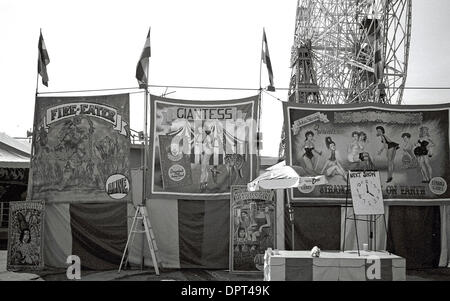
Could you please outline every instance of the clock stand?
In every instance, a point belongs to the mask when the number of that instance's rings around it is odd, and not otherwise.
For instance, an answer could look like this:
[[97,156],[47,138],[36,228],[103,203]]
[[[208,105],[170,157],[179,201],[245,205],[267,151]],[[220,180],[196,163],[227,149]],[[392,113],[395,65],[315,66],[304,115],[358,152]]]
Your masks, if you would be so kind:
[[357,221],[363,221],[368,222],[369,226],[369,250],[373,251],[377,251],[376,240],[376,232],[377,228],[376,224],[378,219],[382,216],[384,223],[384,229],[386,233],[386,238],[389,239],[386,218],[384,212],[380,214],[360,214],[368,217],[366,219],[357,217],[355,210],[353,210],[353,214],[348,215],[348,208],[351,207],[354,209],[353,201],[353,197],[351,204],[349,201],[349,194],[351,190],[351,184],[350,177],[351,173],[361,173],[373,172],[378,175],[378,182],[379,180],[379,175],[377,170],[349,170],[347,175],[346,186],[345,213],[344,226],[344,235],[342,248],[342,252],[345,252],[346,232],[347,220],[352,220],[354,221],[356,240],[357,246],[358,256],[360,256],[360,251],[359,238],[357,228]]

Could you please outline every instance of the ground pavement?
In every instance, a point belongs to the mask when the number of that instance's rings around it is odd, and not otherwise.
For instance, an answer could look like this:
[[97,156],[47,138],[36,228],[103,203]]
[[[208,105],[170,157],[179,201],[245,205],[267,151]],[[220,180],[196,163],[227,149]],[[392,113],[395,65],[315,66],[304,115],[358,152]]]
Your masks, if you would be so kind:
[[[81,281],[258,281],[263,280],[262,274],[232,274],[224,270],[182,269],[184,270],[168,269],[161,271],[160,276],[156,276],[154,270],[146,267],[142,270],[138,268],[123,270],[117,274],[117,270],[107,271],[94,271],[82,270],[81,275]],[[52,270],[46,269],[42,271],[37,271],[33,273],[24,273],[10,272],[6,270],[7,251],[0,251],[0,280],[19,281],[29,280],[62,281],[67,280],[66,271],[62,269],[56,270]],[[445,281],[450,281],[450,268],[441,268],[437,269],[407,270],[406,281],[432,281],[436,280]]]

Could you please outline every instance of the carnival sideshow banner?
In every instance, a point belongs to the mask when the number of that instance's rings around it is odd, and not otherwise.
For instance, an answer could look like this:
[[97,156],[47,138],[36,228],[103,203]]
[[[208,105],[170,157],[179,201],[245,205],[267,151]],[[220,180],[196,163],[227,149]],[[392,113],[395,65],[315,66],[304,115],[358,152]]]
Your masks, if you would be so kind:
[[121,199],[126,200],[130,198],[129,167],[130,144],[129,133],[129,94],[114,95],[81,97],[37,97],[35,109],[34,139],[33,140],[34,152],[31,165],[31,199],[42,199],[47,201],[60,202],[74,201],[79,202],[97,202]]
[[263,271],[264,265],[264,257],[265,251],[269,248],[275,248],[276,224],[276,204],[273,190],[248,191],[246,186],[237,185],[231,187],[230,220],[230,272],[256,272]]
[[449,104],[423,106],[367,104],[343,105],[303,105],[284,103],[285,127],[288,131],[286,147],[287,163],[293,166],[301,176],[325,175],[328,183],[323,185],[306,185],[290,190],[289,195],[291,201],[321,202],[341,202],[346,200],[346,177],[349,170],[366,170],[379,171],[383,198],[389,201],[421,201],[419,202],[450,200],[448,185],[450,179],[449,152]]
[[34,270],[44,268],[43,249],[43,228],[45,209],[44,201],[19,201],[10,203],[9,219],[8,238],[7,269],[12,270],[27,269]]
[[149,196],[168,198],[197,199],[205,200],[229,197],[231,185],[245,185],[255,177],[256,171],[256,144],[257,96],[243,99],[224,101],[194,101],[163,98],[151,95],[151,103],[150,136],[153,138],[150,143],[149,177]]

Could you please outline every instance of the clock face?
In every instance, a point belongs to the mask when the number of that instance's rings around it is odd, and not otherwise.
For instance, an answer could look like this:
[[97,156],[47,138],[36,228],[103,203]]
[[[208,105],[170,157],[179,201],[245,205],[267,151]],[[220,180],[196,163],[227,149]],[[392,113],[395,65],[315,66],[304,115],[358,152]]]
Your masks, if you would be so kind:
[[356,191],[358,195],[358,198],[364,202],[365,204],[369,206],[376,205],[376,203],[380,201],[381,197],[381,191],[379,187],[372,181],[367,180],[369,179],[362,179],[364,180],[358,182],[356,185]]
[[380,214],[384,213],[383,199],[382,194],[381,185],[378,172],[350,172],[354,176],[350,178],[350,185],[353,203],[356,214]]

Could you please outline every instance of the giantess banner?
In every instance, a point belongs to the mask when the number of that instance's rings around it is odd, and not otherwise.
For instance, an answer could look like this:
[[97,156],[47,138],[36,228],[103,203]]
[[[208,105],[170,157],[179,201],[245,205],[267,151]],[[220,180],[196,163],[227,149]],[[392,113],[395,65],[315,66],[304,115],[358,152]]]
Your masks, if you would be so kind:
[[409,201],[429,203],[433,201],[450,201],[450,193],[448,186],[450,178],[449,153],[449,104],[420,106],[366,104],[348,105],[303,105],[283,103],[285,126],[288,134],[286,148],[287,163],[294,166],[301,176],[326,175],[328,183],[323,185],[306,185],[290,190],[289,196],[292,201],[314,202],[343,202],[346,196],[346,175],[349,170],[378,170],[380,174],[383,196],[385,200],[402,202]]
[[35,107],[34,136],[33,143],[34,151],[31,164],[31,198],[55,202],[98,202],[129,199],[129,158],[130,150],[129,127],[129,95],[125,94],[115,95],[80,97],[37,97]]
[[163,98],[152,95],[151,100],[150,136],[151,138],[149,168],[150,183],[148,191],[150,196],[177,199],[206,199],[229,198],[231,185],[245,185],[256,176],[256,143],[258,96],[241,99],[225,101],[200,101],[182,100]]

